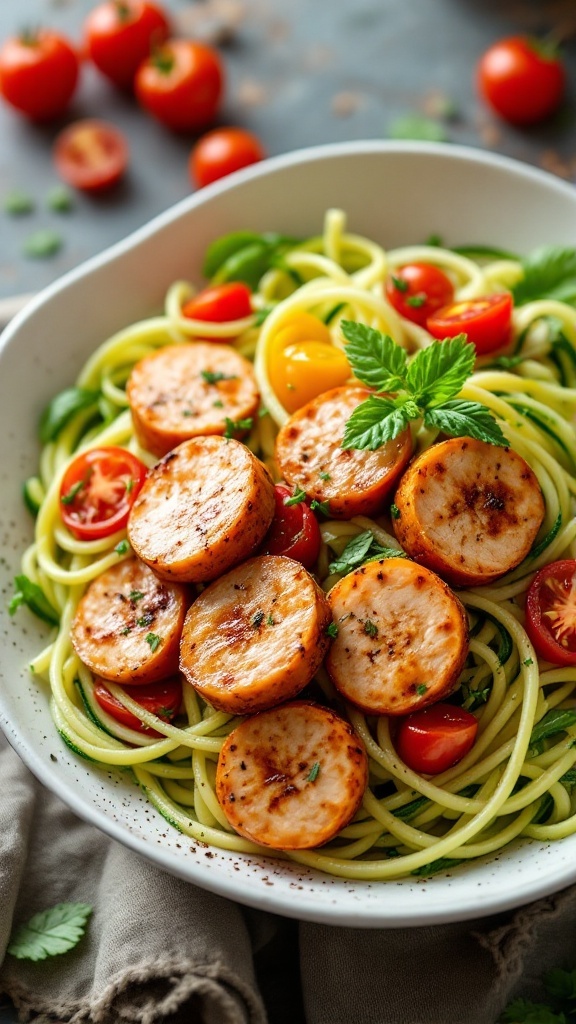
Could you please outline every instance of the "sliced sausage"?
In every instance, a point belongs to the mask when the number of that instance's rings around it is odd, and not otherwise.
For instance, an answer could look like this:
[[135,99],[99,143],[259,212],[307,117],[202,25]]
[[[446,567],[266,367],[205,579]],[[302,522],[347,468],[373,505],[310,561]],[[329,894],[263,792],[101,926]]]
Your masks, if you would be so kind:
[[180,661],[181,670],[189,683],[216,709],[234,714],[250,714],[273,706],[298,694],[314,675],[321,663],[329,643],[326,628],[332,619],[325,593],[300,563],[284,556],[258,556],[242,564],[208,586],[189,609],[182,634]]
[[461,603],[444,582],[432,572],[404,558],[391,558],[368,563],[342,578],[329,593],[328,597],[338,632],[327,656],[326,667],[334,684],[346,699],[369,714],[403,715],[437,701],[453,691],[456,686],[468,653],[468,630],[466,613]]
[[134,558],[124,560],[92,581],[80,601],[71,628],[71,640],[76,653],[94,674],[123,685],[154,682],[177,672],[180,635],[190,597],[183,586],[162,582],[145,564]]
[[226,418],[236,422],[255,416],[260,398],[252,365],[229,345],[191,342],[162,348],[141,359],[134,367],[127,384],[127,393],[136,435],[142,447],[160,457],[187,439],[196,436],[226,433]]
[[454,586],[475,586],[493,581],[517,566],[529,553],[545,515],[544,500],[535,474],[523,458],[510,448],[503,448],[470,438],[453,438],[431,446],[416,458],[402,477],[394,500],[400,514],[392,523],[398,540],[411,557],[436,572]]
[[331,711],[315,704],[298,701],[261,713],[242,722],[227,738],[220,753],[216,777],[216,793],[221,806],[232,827],[240,834],[262,845],[287,850],[314,848],[328,842],[351,820],[360,805],[367,783],[368,767],[365,749],[349,724]]
[[188,440],[162,458],[151,470],[132,508],[128,523],[128,537],[136,553],[162,578],[193,582],[204,582],[215,578],[252,554],[265,536],[274,515],[274,484],[267,469],[241,442],[213,435]]
[[360,386],[348,385],[327,391],[301,408],[287,420],[279,432],[276,443],[276,458],[281,474],[288,483],[305,491],[308,499],[328,503],[329,513],[333,518],[348,519],[358,515],[374,515],[382,510],[386,499],[412,454],[411,432],[408,427],[394,440],[386,443],[374,451],[341,448],[346,423],[357,406],[371,396],[371,391]]

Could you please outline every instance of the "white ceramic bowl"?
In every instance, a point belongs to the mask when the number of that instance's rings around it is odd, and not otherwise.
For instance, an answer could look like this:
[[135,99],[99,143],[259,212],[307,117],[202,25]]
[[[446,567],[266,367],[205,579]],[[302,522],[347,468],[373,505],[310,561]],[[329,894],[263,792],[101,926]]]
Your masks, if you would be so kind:
[[233,229],[274,230],[304,236],[320,232],[325,209],[334,205],[347,211],[349,230],[370,236],[388,247],[419,242],[436,232],[447,244],[484,243],[524,252],[545,243],[573,245],[576,234],[576,192],[571,186],[532,168],[485,152],[429,144],[368,141],[319,147],[272,159],[198,192],[124,241],[71,273],[38,296],[4,333],[0,353],[0,531],[4,598],[0,612],[3,644],[0,659],[0,723],[10,742],[36,776],[80,816],[166,870],[224,896],[289,916],[350,926],[391,927],[453,921],[494,913],[551,893],[576,880],[576,836],[554,844],[520,842],[491,858],[458,867],[452,874],[382,883],[353,883],[331,878],[280,861],[205,850],[168,828],[135,787],[118,775],[90,767],[62,746],[49,715],[46,692],[28,674],[27,663],[43,644],[43,632],[25,610],[12,619],[5,610],[21,553],[31,538],[31,524],[21,502],[21,482],[35,470],[38,453],[36,426],[39,414],[50,397],[72,382],[89,353],[112,332],[159,309],[169,283],[180,277],[201,282],[201,259],[209,241]]

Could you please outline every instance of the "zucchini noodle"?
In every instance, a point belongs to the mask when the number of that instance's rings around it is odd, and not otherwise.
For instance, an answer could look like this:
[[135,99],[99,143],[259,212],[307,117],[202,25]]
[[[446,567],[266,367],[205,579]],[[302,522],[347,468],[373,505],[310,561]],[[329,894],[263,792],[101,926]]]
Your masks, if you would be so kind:
[[[45,649],[37,654],[30,669],[48,690],[54,723],[67,747],[94,765],[128,770],[159,813],[189,838],[239,853],[277,856],[347,879],[383,880],[428,873],[491,854],[522,836],[546,842],[576,833],[576,803],[571,794],[576,782],[576,725],[567,725],[538,744],[532,741],[533,728],[550,711],[576,708],[576,668],[553,668],[539,661],[524,629],[524,594],[537,569],[555,559],[576,557],[575,479],[576,441],[573,420],[576,409],[576,309],[555,300],[530,301],[514,310],[509,364],[482,355],[459,397],[484,404],[493,413],[512,447],[528,461],[539,481],[547,511],[538,538],[525,562],[494,583],[457,592],[470,617],[470,652],[454,698],[474,713],[479,724],[475,745],[457,765],[433,777],[421,776],[402,762],[395,750],[388,717],[368,717],[342,700],[322,667],[313,682],[314,698],[327,702],[348,719],[368,750],[370,783],[355,818],[323,848],[289,853],[262,848],[234,833],[214,793],[219,748],[238,719],[210,708],[185,684],[183,709],[171,724],[138,705],[127,689],[108,683],[110,693],[157,735],[135,731],[105,712],[94,697],[94,679],[72,648],[69,631],[79,600],[90,581],[131,554],[124,530],[97,541],[76,540],[61,523],[59,490],[64,471],[79,451],[102,445],[123,445],[150,467],[156,459],[141,448],[134,434],[124,386],[135,363],[162,346],[194,343],[195,337],[226,341],[253,360],[261,397],[261,411],[245,441],[279,479],[274,460],[275,433],[288,417],[268,375],[276,334],[296,313],[311,313],[325,322],[334,346],[344,348],[340,320],[358,320],[390,336],[410,353],[431,343],[429,332],[406,320],[388,303],[382,286],[385,276],[409,261],[438,265],[452,279],[456,301],[510,289],[523,276],[520,263],[512,259],[473,259],[437,245],[410,246],[388,251],[375,242],[347,232],[344,212],[328,210],[322,234],[295,245],[264,273],[252,297],[253,314],[243,319],[217,323],[188,319],[181,307],[196,291],[190,282],[178,281],[168,291],[163,314],[127,327],[103,342],[81,371],[75,386],[95,394],[93,402],[73,414],[41,452],[38,475],[26,485],[38,509],[34,542],[22,557],[22,572],[39,587],[61,620]],[[322,546],[314,574],[326,592],[342,577],[329,568],[353,537],[368,530],[382,547],[399,549],[388,512],[375,520],[360,516],[347,521],[321,521]],[[420,427],[415,436],[416,451],[434,442],[435,433]]]

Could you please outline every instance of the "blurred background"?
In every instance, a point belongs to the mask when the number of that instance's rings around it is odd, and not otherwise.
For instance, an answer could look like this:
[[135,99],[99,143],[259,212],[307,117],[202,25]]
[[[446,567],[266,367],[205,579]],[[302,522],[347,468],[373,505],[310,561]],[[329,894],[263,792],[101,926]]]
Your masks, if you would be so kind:
[[[465,144],[509,155],[572,181],[576,180],[576,4],[569,0],[290,0],[164,0],[177,35],[206,42],[220,53],[226,76],[225,93],[214,125],[237,125],[256,133],[268,156],[327,142],[367,138],[428,137],[451,144]],[[120,239],[196,189],[188,170],[188,158],[197,134],[176,134],[143,112],[132,95],[119,91],[86,59],[70,108],[55,121],[37,125],[0,101],[0,298],[36,292],[76,265]],[[498,39],[525,32],[560,42],[568,79],[567,96],[557,113],[535,127],[517,128],[499,119],[477,94],[474,71],[481,54]],[[68,188],[67,209],[54,208],[53,191],[59,183],[52,156],[53,140],[67,124],[86,117],[108,120],[122,130],[131,152],[128,172],[116,187],[98,196]],[[2,0],[0,7],[0,41],[37,25],[56,29],[81,48],[85,18],[96,5],[94,0]],[[14,212],[10,199],[16,189],[28,199],[26,211]],[[48,232],[52,246],[33,246],[39,232]]]

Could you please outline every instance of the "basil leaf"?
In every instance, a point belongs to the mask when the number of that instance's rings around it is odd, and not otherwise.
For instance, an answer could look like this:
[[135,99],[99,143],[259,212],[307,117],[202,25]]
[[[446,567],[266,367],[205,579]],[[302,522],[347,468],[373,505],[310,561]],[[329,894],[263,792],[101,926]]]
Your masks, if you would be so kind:
[[393,400],[376,396],[371,396],[356,408],[346,423],[342,447],[349,448],[375,450],[388,441],[392,440],[401,433],[411,418],[405,408],[397,406]]
[[64,390],[54,397],[43,412],[40,420],[39,431],[41,442],[45,444],[55,439],[66,425],[76,413],[91,406],[97,402],[99,397],[99,392],[80,388],[72,387]]
[[466,436],[504,447],[508,447],[509,443],[498,424],[488,409],[480,403],[458,400],[446,402],[443,406],[424,410],[424,425],[435,427],[452,436],[462,437]]
[[407,355],[404,349],[398,345],[388,336],[364,324],[347,321],[341,321],[341,330],[348,342],[345,351],[355,376],[366,385],[380,391],[396,391],[406,386]]
[[559,732],[563,732],[571,726],[576,725],[576,712],[568,709],[555,708],[546,713],[542,719],[533,728],[530,739],[530,751],[532,756],[534,756],[533,751],[538,751],[541,747],[542,741]]
[[7,952],[16,958],[37,961],[45,959],[49,956],[62,954],[75,947],[84,933],[86,923],[92,911],[92,906],[82,903],[61,903],[32,917],[29,922],[16,929],[7,947]]
[[406,557],[405,553],[401,550],[382,546],[375,541],[371,531],[365,531],[349,541],[339,558],[330,563],[328,570],[330,574],[335,573],[347,574],[355,568],[365,563],[391,557]]
[[536,250],[522,261],[523,277],[511,290],[516,306],[538,299],[553,299],[576,305],[576,249],[551,246],[545,246]]
[[209,245],[206,251],[202,270],[205,277],[212,278],[227,260],[242,249],[254,243],[260,243],[262,237],[254,232],[241,230],[229,233],[217,239]]
[[417,353],[408,366],[406,383],[415,400],[429,409],[446,402],[458,394],[467,379],[473,372],[476,354],[474,346],[466,340],[465,333],[432,344]]

